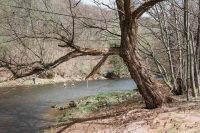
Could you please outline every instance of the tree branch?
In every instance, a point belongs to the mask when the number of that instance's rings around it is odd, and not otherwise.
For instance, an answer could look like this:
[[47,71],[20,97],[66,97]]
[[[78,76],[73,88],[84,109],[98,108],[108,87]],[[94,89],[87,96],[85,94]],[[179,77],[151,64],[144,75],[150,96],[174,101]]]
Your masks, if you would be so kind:
[[[119,54],[119,48],[103,48],[99,49],[93,48],[80,48],[79,50],[75,50],[65,55],[50,63],[45,64],[42,62],[37,62],[29,64],[22,65],[14,64],[10,64],[9,62],[3,63],[7,65],[3,66],[8,69],[13,75],[13,79],[21,78],[24,77],[32,75],[43,71],[51,69],[56,67],[64,62],[68,61],[71,59],[82,56],[88,56],[86,55],[93,56],[104,56],[104,58],[102,59],[106,60],[109,55]],[[100,67],[105,61],[104,61],[98,66]],[[95,67],[94,71],[97,68],[99,67]],[[92,72],[92,73],[96,73],[94,72],[96,71]],[[90,74],[92,75],[94,74]]]
[[98,72],[100,68],[104,63],[107,59],[109,55],[105,55],[93,69],[91,73],[85,78],[86,80],[90,77],[97,73]]
[[132,12],[132,17],[133,19],[137,19],[141,17],[145,12],[151,8],[156,4],[163,1],[167,1],[165,0],[150,0],[146,2],[141,5],[136,9]]

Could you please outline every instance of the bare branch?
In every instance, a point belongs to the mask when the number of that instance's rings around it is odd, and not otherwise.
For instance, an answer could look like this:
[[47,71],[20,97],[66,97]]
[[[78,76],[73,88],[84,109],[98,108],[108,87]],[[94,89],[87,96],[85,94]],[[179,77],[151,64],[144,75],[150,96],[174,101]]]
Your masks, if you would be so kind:
[[132,12],[132,17],[133,19],[137,19],[142,16],[145,12],[151,8],[156,4],[163,1],[167,1],[165,0],[150,0],[146,2],[141,5],[136,9]]
[[104,63],[107,59],[109,55],[105,55],[93,69],[91,73],[85,78],[86,80],[91,77],[98,72],[100,68]]

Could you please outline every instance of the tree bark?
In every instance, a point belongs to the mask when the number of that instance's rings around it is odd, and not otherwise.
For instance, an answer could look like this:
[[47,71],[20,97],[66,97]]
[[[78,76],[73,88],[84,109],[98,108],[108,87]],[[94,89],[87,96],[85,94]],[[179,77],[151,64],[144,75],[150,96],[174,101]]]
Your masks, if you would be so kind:
[[172,0],[172,12],[174,20],[174,24],[175,28],[174,27],[175,32],[176,42],[175,42],[178,46],[178,55],[179,53],[178,60],[178,77],[176,77],[177,87],[177,94],[179,95],[183,95],[184,87],[182,80],[183,81],[183,57],[182,50],[181,39],[179,30],[179,26],[178,22],[179,18],[177,14],[177,6],[175,4],[175,0]]
[[164,100],[164,96],[159,89],[160,89],[157,82],[152,78],[152,76],[146,68],[142,62],[140,55],[138,53],[137,46],[136,48],[137,42],[137,22],[134,22],[132,26],[134,27],[133,29],[128,27],[128,25],[124,26],[123,35],[122,34],[123,37],[121,41],[122,45],[121,52],[120,54],[128,68],[131,76],[132,78],[136,83],[140,93],[144,99],[145,100],[146,108],[151,109],[158,108],[156,107],[161,107]]
[[[152,76],[147,69],[143,64],[140,56],[138,53],[137,45],[138,21],[138,15],[139,13],[141,17],[140,11],[140,9],[144,9],[143,7],[139,8],[132,12],[133,9],[135,8],[133,4],[132,6],[130,0],[116,0],[120,22],[121,36],[120,55],[123,59],[124,62],[127,66],[129,71],[132,78],[136,83],[140,93],[142,96],[145,102],[146,106],[146,108],[151,109],[158,108],[156,107],[161,107],[164,100],[164,96],[159,89],[160,89],[158,83],[152,77]],[[153,4],[150,2],[156,2],[154,1],[149,1],[151,6]],[[146,4],[149,5],[148,1]],[[141,10],[142,13],[144,11],[142,10]]]
[[200,0],[199,0],[198,15],[198,21],[197,36],[196,50],[195,55],[195,65],[196,63],[195,68],[195,84],[199,94],[200,94],[199,80],[200,78],[199,71],[200,73],[200,61],[199,63],[200,59],[199,61],[200,57]]

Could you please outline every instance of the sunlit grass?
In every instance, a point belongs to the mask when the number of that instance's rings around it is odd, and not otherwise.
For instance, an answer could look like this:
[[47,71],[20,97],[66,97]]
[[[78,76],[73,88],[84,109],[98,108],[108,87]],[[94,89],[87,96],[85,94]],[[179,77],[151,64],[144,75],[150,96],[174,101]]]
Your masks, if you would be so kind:
[[90,113],[94,111],[97,111],[103,108],[117,105],[124,102],[137,102],[138,100],[137,95],[138,97],[138,92],[134,91],[121,91],[119,92],[103,93],[93,96],[89,96],[81,98],[80,99],[76,101],[77,105],[77,107],[72,108],[68,108],[64,111],[63,115],[58,118],[58,121],[65,121],[69,119],[74,117],[75,116],[82,116],[85,114]]

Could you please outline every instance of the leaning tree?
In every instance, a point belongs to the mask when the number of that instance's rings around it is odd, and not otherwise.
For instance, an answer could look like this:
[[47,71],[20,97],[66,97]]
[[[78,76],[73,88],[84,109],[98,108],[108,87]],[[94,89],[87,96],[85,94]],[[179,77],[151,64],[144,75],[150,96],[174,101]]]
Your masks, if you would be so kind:
[[[13,38],[9,38],[8,42],[15,41],[26,49],[21,50],[21,54],[24,58],[24,51],[29,51],[30,55],[34,55],[37,57],[32,61],[30,57],[26,59],[26,62],[20,61],[24,59],[22,59],[16,63],[18,58],[13,58],[10,56],[8,57],[6,51],[1,56],[0,63],[0,67],[5,68],[11,72],[14,78],[19,78],[32,75],[42,71],[54,68],[60,64],[69,61],[70,59],[82,56],[103,56],[99,63],[95,66],[93,70],[87,77],[87,78],[95,74],[102,65],[110,55],[118,55],[122,58],[128,69],[132,78],[136,83],[140,93],[145,100],[146,108],[151,109],[156,108],[161,106],[165,98],[164,94],[162,94],[158,84],[156,80],[154,80],[152,76],[143,63],[141,56],[139,55],[137,43],[138,25],[138,20],[145,12],[156,4],[165,0],[149,0],[142,3],[138,6],[135,1],[131,0],[115,0],[116,7],[112,9],[109,5],[103,4],[106,6],[116,12],[117,12],[118,23],[120,28],[120,34],[114,33],[103,27],[95,26],[87,22],[90,18],[78,15],[75,11],[75,7],[80,3],[80,0],[74,3],[69,0],[68,2],[69,6],[68,10],[70,14],[68,14],[53,12],[50,10],[41,10],[33,7],[29,5],[1,5],[17,9],[17,11],[13,10],[11,14],[4,18],[5,24],[8,29],[12,29],[6,32],[11,32],[10,36],[14,36]],[[97,48],[83,47],[76,44],[76,29],[80,23],[84,25],[89,28],[97,28],[107,32],[120,38],[120,43],[117,47],[103,48]],[[27,39],[35,39],[34,43],[38,43],[42,40],[56,40],[62,42],[62,43],[56,46],[63,48],[67,48],[68,53],[63,55],[55,60],[50,62],[45,62],[45,59],[43,58],[42,47],[39,46],[40,52],[36,52],[34,47],[27,45]],[[27,32],[19,33],[19,32],[16,20],[13,19],[13,16],[16,16],[18,10],[25,10],[26,16],[30,15],[29,21],[31,33]],[[63,23],[47,16],[45,20],[45,24],[37,26],[34,25],[34,21],[40,21],[44,18],[39,18],[37,13],[46,14],[54,14],[60,16],[68,17],[69,23]],[[23,21],[23,19],[20,19],[19,24],[23,23],[25,26],[27,21]],[[40,27],[48,27],[42,29]],[[54,28],[48,28],[52,26]],[[13,55],[15,52],[11,52]],[[110,23],[105,20],[108,24]],[[30,13],[35,12],[32,14]]]

